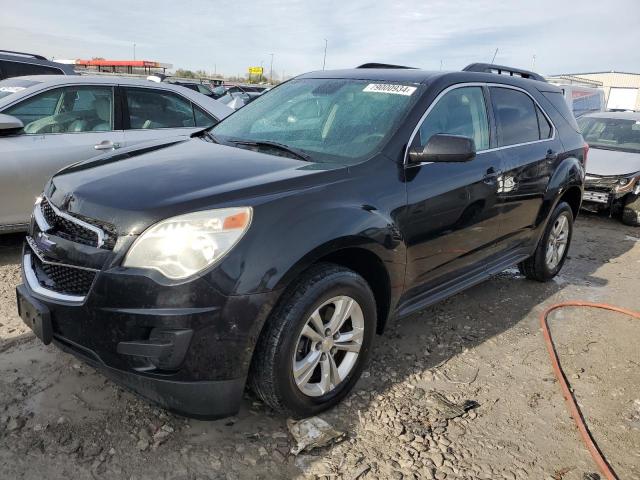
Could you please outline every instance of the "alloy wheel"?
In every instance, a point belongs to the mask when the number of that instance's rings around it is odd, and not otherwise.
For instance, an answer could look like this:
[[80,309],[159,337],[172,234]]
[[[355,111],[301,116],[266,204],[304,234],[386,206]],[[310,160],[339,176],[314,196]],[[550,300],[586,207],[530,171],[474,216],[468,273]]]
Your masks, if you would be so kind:
[[567,215],[563,214],[556,218],[549,234],[545,258],[546,263],[548,270],[554,270],[559,265],[562,260],[566,250],[569,238],[570,222]]
[[307,320],[299,336],[293,357],[292,372],[295,383],[303,394],[313,397],[319,397],[332,391],[342,382],[355,367],[364,337],[364,317],[362,309],[355,299],[348,296],[337,296],[326,301],[315,310]]

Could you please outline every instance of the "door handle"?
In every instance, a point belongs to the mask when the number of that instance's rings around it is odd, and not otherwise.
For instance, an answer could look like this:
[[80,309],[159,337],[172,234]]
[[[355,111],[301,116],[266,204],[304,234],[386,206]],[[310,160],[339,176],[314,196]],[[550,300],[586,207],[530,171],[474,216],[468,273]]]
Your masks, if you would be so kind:
[[97,150],[108,150],[121,148],[119,143],[115,143],[109,140],[105,140],[95,145],[94,144],[94,149]]

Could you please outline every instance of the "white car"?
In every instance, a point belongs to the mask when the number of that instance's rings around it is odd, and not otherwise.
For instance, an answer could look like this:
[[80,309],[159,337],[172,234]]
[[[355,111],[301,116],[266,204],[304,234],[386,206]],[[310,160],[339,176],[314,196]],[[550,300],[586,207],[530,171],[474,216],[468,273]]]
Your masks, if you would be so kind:
[[621,213],[623,222],[630,225],[640,226],[640,112],[602,112],[582,116],[578,122],[584,138],[590,147],[586,169],[585,188],[583,200],[583,207],[590,210],[607,211],[617,215]]
[[0,81],[0,232],[25,230],[28,224],[34,200],[40,193],[46,180],[62,167],[115,149],[166,138],[184,138],[199,130],[215,124],[233,112],[231,108],[198,92],[175,85],[128,78],[110,77],[40,75],[12,78]]

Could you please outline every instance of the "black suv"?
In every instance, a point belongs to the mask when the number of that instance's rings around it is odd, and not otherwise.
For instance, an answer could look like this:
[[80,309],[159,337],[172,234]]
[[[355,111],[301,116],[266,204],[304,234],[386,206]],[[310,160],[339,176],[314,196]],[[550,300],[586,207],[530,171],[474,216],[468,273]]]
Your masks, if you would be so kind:
[[351,390],[363,370],[376,333],[382,333],[389,321],[424,308],[516,264],[529,279],[547,281],[560,271],[569,249],[574,219],[580,208],[587,148],[559,89],[531,72],[475,64],[460,72],[431,72],[376,64],[354,69],[308,73],[280,85],[218,124],[186,141],[169,141],[127,149],[68,167],[52,177],[37,202],[23,254],[23,283],[17,290],[20,315],[46,344],[52,342],[99,368],[110,377],[173,411],[210,419],[237,412],[246,383],[272,408],[295,417],[312,415],[337,403]]
[[0,80],[13,77],[32,75],[77,75],[72,65],[63,64],[51,61],[40,55],[13,51],[0,50]]

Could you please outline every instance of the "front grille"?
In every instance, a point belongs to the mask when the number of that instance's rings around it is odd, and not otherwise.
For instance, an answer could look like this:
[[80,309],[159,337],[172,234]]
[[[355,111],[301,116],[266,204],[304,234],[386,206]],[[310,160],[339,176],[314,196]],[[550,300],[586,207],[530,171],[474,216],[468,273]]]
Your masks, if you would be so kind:
[[[40,204],[41,211],[45,219],[52,229],[49,232],[60,237],[73,242],[95,247],[98,247],[99,239],[97,233],[89,229],[82,225],[57,214],[46,198],[43,198]],[[111,250],[114,248],[117,237],[113,226],[90,219],[82,218],[81,220],[95,226],[100,229],[105,233],[103,248]]]
[[95,278],[95,272],[67,266],[47,264],[41,261],[36,254],[31,255],[32,261],[32,267],[36,275],[38,282],[42,287],[59,293],[73,295],[87,295]]

